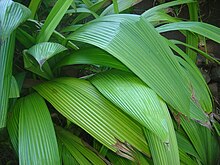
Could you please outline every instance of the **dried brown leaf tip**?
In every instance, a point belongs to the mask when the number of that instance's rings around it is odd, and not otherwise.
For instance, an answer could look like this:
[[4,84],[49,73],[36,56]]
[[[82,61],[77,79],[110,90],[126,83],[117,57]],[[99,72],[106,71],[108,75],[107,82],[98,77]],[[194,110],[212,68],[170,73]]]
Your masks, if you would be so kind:
[[134,151],[130,144],[129,145],[126,141],[125,143],[121,142],[117,139],[116,138],[116,143],[112,146],[115,147],[117,149],[116,153],[121,156],[125,158],[133,161],[135,160],[134,155],[134,153],[133,155]]

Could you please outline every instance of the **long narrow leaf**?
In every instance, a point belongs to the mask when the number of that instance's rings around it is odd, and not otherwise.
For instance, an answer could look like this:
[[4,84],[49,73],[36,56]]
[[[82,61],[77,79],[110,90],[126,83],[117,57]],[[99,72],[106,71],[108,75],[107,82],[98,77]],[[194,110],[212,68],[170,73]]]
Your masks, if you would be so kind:
[[21,99],[20,115],[19,120],[19,164],[55,164],[59,165],[60,161],[57,142],[54,129],[50,115],[46,104],[41,96],[36,93],[27,96]]
[[217,164],[219,158],[220,150],[219,143],[215,136],[212,133],[208,128],[202,126],[195,122],[191,120],[188,120],[183,117],[181,117],[181,124],[183,128],[187,134],[193,145],[195,149],[200,157],[200,161],[201,160],[203,164]]
[[164,116],[164,112],[161,110],[160,103],[158,97],[155,93],[133,74],[126,72],[116,71],[104,72],[106,73],[96,75],[95,77],[91,79],[92,84],[107,98],[113,103],[119,107],[129,115],[136,120],[145,127],[155,134],[164,142],[169,143],[169,134],[166,120]]
[[0,80],[0,128],[5,127],[8,104],[8,100],[10,89],[11,84],[12,68],[13,57],[14,53],[15,39],[15,32],[13,32],[19,25],[21,23],[26,20],[29,15],[30,15],[30,11],[24,6],[20,4],[12,2],[11,0],[2,0],[4,1],[0,1],[0,9],[1,7],[0,16],[0,75],[2,76]]
[[17,82],[14,76],[12,76],[10,89],[9,98],[16,98],[20,96],[19,89]]
[[123,11],[141,2],[143,0],[125,0],[127,1],[121,0],[113,0],[113,4],[109,6],[102,12],[100,16],[110,15],[111,14],[118,14],[118,13]]
[[84,145],[80,138],[63,129],[59,127],[56,127],[56,131],[59,139],[62,141],[65,146],[77,161],[78,163],[83,165],[86,164],[90,164],[90,162],[93,164],[104,165],[105,163],[103,160],[88,148]]
[[206,23],[198,22],[178,22],[174,23],[166,24],[157,28],[157,31],[161,33],[164,32],[178,30],[186,30],[199,34],[217,42],[220,43],[220,28],[214,26]]
[[65,13],[70,6],[73,1],[74,0],[68,0],[64,1],[62,0],[58,0],[57,2],[51,11],[46,20],[40,32],[37,37],[37,41],[38,43],[43,42],[47,42],[57,26],[63,17]]
[[159,5],[152,8],[151,8],[142,14],[143,17],[147,19],[155,14],[155,12],[157,12],[161,10],[163,10],[167,8],[179,5],[191,3],[195,2],[195,0],[176,0],[178,1],[173,1]]
[[[114,106],[99,93],[90,83],[86,81],[81,79],[69,78],[62,78],[47,83],[41,84],[34,88],[62,114],[68,119],[78,125],[111,150],[120,152],[120,147],[125,141],[138,149],[148,155],[149,155],[149,150],[143,135],[142,128],[125,115],[117,108]],[[115,145],[119,143],[121,145]]]
[[178,147],[174,129],[172,121],[166,105],[161,99],[160,101],[161,105],[161,109],[162,109],[167,122],[168,128],[169,133],[170,143],[163,143],[158,137],[151,133],[146,129],[144,130],[147,138],[152,155],[154,164],[170,164],[175,165],[180,164]]
[[[171,119],[168,114],[169,114],[168,110],[164,102],[161,106],[162,103],[159,98],[154,91],[153,91],[134,75],[127,72],[115,71],[101,73],[90,80],[100,92],[107,98],[112,102],[123,110],[139,122],[150,131],[146,130],[150,148],[155,164],[179,164],[178,150],[177,143]],[[163,150],[157,148],[156,145],[160,146]]]

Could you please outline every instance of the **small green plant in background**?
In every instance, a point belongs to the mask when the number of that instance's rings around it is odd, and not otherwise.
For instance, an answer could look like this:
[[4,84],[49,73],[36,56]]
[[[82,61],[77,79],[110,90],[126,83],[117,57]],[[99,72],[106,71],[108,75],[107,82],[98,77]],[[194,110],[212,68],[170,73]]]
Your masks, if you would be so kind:
[[[96,1],[84,0],[80,1],[66,0],[59,0],[52,3],[48,1],[32,0],[28,7],[10,0],[1,0],[0,25],[0,55],[1,61],[0,70],[2,77],[0,81],[1,104],[0,115],[0,128],[8,130],[8,137],[19,160],[19,164],[174,164],[218,164],[220,151],[218,139],[219,125],[216,120],[212,118],[213,104],[211,93],[200,71],[196,65],[196,57],[198,52],[212,62],[219,63],[215,58],[198,49],[198,38],[202,36],[220,43],[220,28],[198,21],[197,1],[191,0],[178,0],[156,6],[139,15],[129,14],[119,14],[123,11],[140,2],[136,0],[102,0]],[[168,14],[167,8],[184,4],[188,5],[190,21],[183,21]],[[166,39],[161,33],[179,30],[186,38],[186,42]],[[44,10],[43,6],[51,7],[45,20],[41,20],[44,16],[39,12]],[[183,45],[187,48],[185,52],[176,45]]]

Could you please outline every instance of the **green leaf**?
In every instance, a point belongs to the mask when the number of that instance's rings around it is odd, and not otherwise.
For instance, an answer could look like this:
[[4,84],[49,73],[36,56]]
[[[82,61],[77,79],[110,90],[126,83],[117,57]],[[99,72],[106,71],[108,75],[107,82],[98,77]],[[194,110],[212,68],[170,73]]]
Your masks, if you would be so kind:
[[66,12],[66,14],[70,14],[75,13],[73,14],[78,13],[86,13],[91,14],[95,17],[93,18],[98,18],[99,16],[94,12],[86,8],[78,8],[75,10],[76,9],[71,9]]
[[18,85],[16,80],[14,76],[12,76],[11,79],[11,85],[10,89],[9,98],[16,98],[20,96],[20,93]]
[[80,164],[84,165],[85,164],[90,164],[90,162],[93,164],[104,165],[105,163],[101,158],[88,148],[85,146],[85,142],[83,143],[80,138],[63,129],[60,127],[56,127],[56,131],[58,138],[62,141],[64,145],[72,155],[76,161]]
[[0,17],[0,43],[1,43],[8,37],[9,37],[12,32],[23,22],[28,18],[30,14],[31,14],[29,9],[22,5],[11,0],[1,0],[0,3],[0,10],[1,8]]
[[160,11],[156,12],[151,16],[148,18],[147,19],[153,26],[157,26],[165,23],[176,22],[178,22],[182,20],[179,18],[173,17],[168,14],[167,15],[164,11],[158,12]]
[[184,4],[194,3],[196,1],[194,0],[175,0],[177,1],[173,1],[159,5],[152,8],[151,8],[143,13],[142,16],[147,19],[154,15],[156,12],[163,10],[170,7]]
[[113,0],[113,4],[109,6],[102,12],[100,16],[110,15],[111,14],[118,14],[118,13],[123,11],[141,2],[143,0],[125,0],[127,1],[121,0]]
[[109,159],[112,164],[117,165],[135,165],[135,162],[132,161],[125,158],[121,157],[118,155],[114,153],[109,151],[107,155],[108,160]]
[[199,158],[199,157],[196,151],[193,147],[193,146],[187,138],[180,134],[181,133],[176,132],[176,135],[179,149],[185,152],[186,153],[191,155],[197,158],[198,160]]
[[117,70],[115,71],[106,72],[97,75],[91,79],[92,84],[109,100],[116,105],[130,116],[136,120],[145,127],[160,138],[164,142],[169,143],[169,136],[167,122],[164,116],[164,112],[161,110],[160,103],[159,99],[155,92],[148,87],[139,79],[134,75],[128,72],[122,72]]
[[58,151],[58,147],[54,129],[52,121],[46,104],[42,97],[38,93],[34,93],[20,99],[21,105],[20,109],[19,126],[19,164],[60,164],[60,160]]
[[37,43],[43,42],[47,42],[57,26],[63,17],[65,13],[70,6],[73,1],[74,0],[68,0],[64,1],[62,0],[58,0],[54,6],[50,13],[45,21],[45,22],[40,32],[37,37]]
[[2,77],[0,80],[0,128],[5,127],[8,104],[8,100],[10,89],[11,84],[12,68],[13,59],[15,42],[15,32],[13,32],[19,25],[19,24],[23,22],[27,19],[30,14],[30,11],[24,6],[14,2],[10,0],[3,0],[5,1],[0,1],[0,10],[1,8],[0,15],[0,74]]
[[171,164],[175,165],[180,164],[178,147],[174,129],[172,121],[167,107],[165,103],[161,100],[160,99],[161,109],[164,113],[164,116],[166,119],[168,127],[169,135],[170,140],[169,143],[164,143],[156,136],[146,129],[144,129],[149,145],[153,159],[154,164]]
[[53,78],[53,74],[49,65],[47,61],[44,64],[40,69],[40,65],[37,62],[33,57],[28,55],[29,54],[24,53],[23,57],[24,61],[24,65],[25,69],[26,69],[46,79],[48,79],[48,80]]
[[80,165],[79,164],[76,159],[72,156],[68,149],[64,146],[62,146],[62,157],[63,165],[74,165],[72,164],[76,165]]
[[48,101],[63,115],[69,120],[78,125],[111,150],[120,152],[120,147],[118,146],[123,146],[123,143],[127,142],[141,151],[147,155],[149,155],[149,151],[142,130],[140,126],[125,115],[117,108],[102,96],[88,81],[80,79],[72,78],[61,78],[63,79],[58,79],[45,83],[39,85],[34,88]]
[[198,22],[178,22],[174,23],[166,24],[162,26],[156,28],[159,33],[170,31],[179,30],[185,30],[196,33],[203,36],[215,41],[219,43],[220,43],[220,28],[214,26],[206,23]]
[[187,134],[190,140],[198,154],[203,164],[217,164],[218,160],[219,160],[220,148],[219,142],[217,139],[209,129],[203,126],[202,126],[195,122],[191,120],[188,120],[183,117],[181,117],[181,125]]
[[[147,137],[150,142],[149,144],[154,162],[157,164],[179,164],[178,148],[174,131],[171,118],[169,116],[169,112],[164,102],[162,107],[162,102],[155,92],[148,87],[139,79],[134,75],[130,73],[126,72],[116,71],[111,71],[109,72],[105,72],[101,74],[96,75],[91,81],[100,92],[113,103],[123,110],[133,118],[143,125],[148,130]],[[159,146],[165,150],[158,151],[157,147],[153,146],[152,143]]]
[[18,28],[16,32],[16,38],[25,48],[29,48],[35,44],[35,38],[33,37],[24,30],[23,30],[20,28]]
[[68,49],[63,46],[57,43],[45,42],[41,43],[40,43],[33,46],[26,51],[24,52],[29,54],[31,55],[36,59],[40,66],[41,68],[45,62],[46,61],[50,58]]
[[213,62],[215,62],[220,65],[220,62],[216,59],[210,55],[199,49],[195,47],[180,41],[176,40],[170,40],[171,42],[178,45],[179,44],[187,47],[197,52],[204,57],[209,60]]
[[85,47],[87,48],[82,48],[69,55],[65,57],[59,62],[58,61],[57,67],[76,64],[93,64],[97,65],[106,66],[113,68],[116,68],[122,70],[128,70],[122,63],[110,55],[110,54],[103,50],[96,47]]
[[[107,6],[110,0],[103,0],[96,2],[96,3],[89,7],[88,8],[89,10],[95,13],[99,10],[100,10],[106,6],[106,4]],[[73,20],[72,25],[73,25],[87,17],[91,15],[87,13],[82,13],[80,14]]]
[[[198,68],[195,64],[189,57],[189,56],[185,54],[182,50],[170,41],[168,40],[166,40],[170,47],[181,56],[184,60],[181,60],[181,59],[177,57],[177,58],[183,67],[182,68],[184,71],[186,75],[185,78],[192,83],[191,84],[191,91],[192,91],[190,107],[190,114],[191,118],[197,119],[200,120],[204,120],[204,112],[202,115],[200,110],[202,107],[203,111],[210,113],[212,110],[212,102],[210,98],[211,94],[207,84]],[[198,103],[199,101],[199,105]]]
[[29,3],[29,8],[31,11],[31,17],[29,18],[33,19],[34,19],[34,18],[39,7],[42,1],[43,0],[31,0],[30,5]]
[[12,109],[14,109],[8,113],[7,124],[7,128],[10,138],[12,144],[15,151],[17,155],[19,155],[18,142],[19,123],[19,119],[20,109],[22,105],[22,100],[20,99],[18,99]]
[[201,162],[197,163],[199,162],[194,160],[188,155],[183,151],[181,150],[179,151],[181,162],[181,164],[185,164],[196,165],[201,164]]
[[141,17],[134,15],[127,15],[121,14],[119,15],[112,15],[100,18],[87,24],[69,36],[69,39],[88,43],[96,46],[106,51],[123,63],[126,66],[151,88],[164,100],[178,111],[186,115],[189,115],[189,110],[190,94],[188,88],[189,88],[188,84],[182,75],[182,71],[172,52],[169,48],[167,44],[163,39],[149,23]]

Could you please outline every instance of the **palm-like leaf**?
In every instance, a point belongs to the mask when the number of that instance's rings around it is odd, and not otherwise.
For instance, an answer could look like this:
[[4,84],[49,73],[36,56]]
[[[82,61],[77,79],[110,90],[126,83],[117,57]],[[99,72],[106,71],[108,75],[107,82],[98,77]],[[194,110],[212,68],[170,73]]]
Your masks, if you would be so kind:
[[13,56],[14,52],[15,36],[15,32],[13,32],[19,25],[21,23],[27,19],[30,14],[30,11],[24,6],[20,4],[13,2],[10,0],[2,0],[4,1],[0,1],[0,9],[1,7],[0,16],[0,74],[2,77],[0,80],[0,128],[4,127],[6,123],[6,117],[8,104],[8,100],[10,89],[11,84],[12,68]]
[[41,84],[34,88],[62,114],[68,119],[78,125],[111,150],[120,152],[120,148],[125,144],[122,144],[126,142],[135,147],[144,153],[149,155],[149,150],[144,137],[141,127],[121,112],[121,110],[115,107],[112,103],[107,100],[87,81],[74,78],[64,78],[60,79],[56,79],[56,80]]
[[189,114],[189,108],[190,96],[188,84],[182,75],[182,71],[172,52],[168,47],[161,37],[149,23],[141,17],[130,15],[110,15],[96,20],[81,28],[71,35],[69,39],[85,42],[101,48],[108,52],[122,62],[161,97],[169,104],[177,110],[188,116]]
[[103,160],[92,151],[84,145],[80,138],[74,135],[67,131],[66,131],[60,127],[56,127],[56,130],[58,137],[63,143],[65,147],[71,154],[78,163],[82,165],[91,164],[91,163],[94,164],[104,165],[105,163]]
[[57,54],[59,54],[59,53],[64,51],[68,49],[63,46],[57,43],[45,42],[44,42],[42,43],[37,44],[30,48],[26,51],[24,52],[29,54],[31,55],[36,59],[40,66],[41,67],[42,67],[46,60],[47,60]]
[[19,135],[19,160],[20,164],[59,164],[60,162],[57,143],[55,133],[50,115],[48,110],[46,104],[43,99],[39,94],[35,93],[22,98],[21,97],[21,102],[22,106],[20,108],[18,137]]
[[[104,96],[131,116],[144,126],[145,128],[151,151],[155,164],[179,164],[178,149],[175,135],[173,125],[166,106],[155,93],[133,74],[127,72],[115,71],[107,72],[100,74],[94,77],[91,81],[95,86]],[[151,131],[147,131],[146,128],[150,130]],[[164,144],[166,142],[167,146]]]

